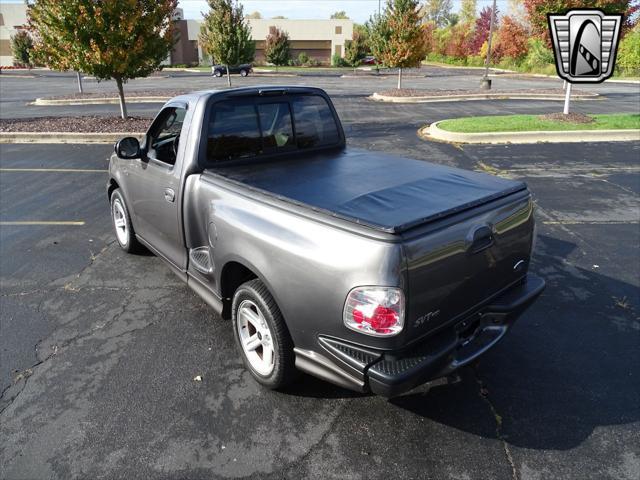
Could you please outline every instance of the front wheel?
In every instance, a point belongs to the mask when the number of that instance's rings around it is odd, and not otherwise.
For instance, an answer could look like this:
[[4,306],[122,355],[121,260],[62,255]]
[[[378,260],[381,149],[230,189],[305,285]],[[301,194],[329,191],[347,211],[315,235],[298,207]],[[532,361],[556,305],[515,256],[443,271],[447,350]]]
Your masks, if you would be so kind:
[[215,77],[222,77],[222,72],[219,70],[218,70],[214,72]]
[[234,327],[234,335],[245,365],[255,379],[260,383],[270,389],[278,389],[290,384],[298,375],[295,365],[295,355],[293,351],[293,343],[280,310],[265,285],[257,278],[241,285],[234,294],[232,305],[232,320]]
[[134,253],[141,251],[141,246],[136,237],[131,222],[129,212],[123,197],[119,189],[115,189],[111,195],[111,210],[112,222],[115,232],[116,238],[121,248],[128,253]]

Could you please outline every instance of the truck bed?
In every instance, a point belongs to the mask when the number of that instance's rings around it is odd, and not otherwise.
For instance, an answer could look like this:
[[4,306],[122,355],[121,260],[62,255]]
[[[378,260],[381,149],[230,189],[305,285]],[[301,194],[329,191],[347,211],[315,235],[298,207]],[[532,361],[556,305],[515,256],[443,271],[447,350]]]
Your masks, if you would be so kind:
[[326,212],[332,215],[388,233],[400,233],[414,227],[488,202],[525,189],[526,185],[522,182],[391,155],[359,149],[349,148],[338,151],[320,152],[302,159],[294,157],[258,161],[218,167],[206,171],[271,195]]

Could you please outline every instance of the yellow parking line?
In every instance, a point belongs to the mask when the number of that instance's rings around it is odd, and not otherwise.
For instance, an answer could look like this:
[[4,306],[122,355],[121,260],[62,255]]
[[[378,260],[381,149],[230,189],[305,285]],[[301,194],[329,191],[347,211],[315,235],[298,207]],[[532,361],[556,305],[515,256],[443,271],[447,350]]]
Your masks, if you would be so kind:
[[61,168],[0,168],[0,172],[33,172],[56,173],[105,173],[109,171],[105,169],[83,169]]
[[68,226],[81,226],[85,225],[85,221],[1,221],[0,226],[7,225],[22,226],[45,225]]

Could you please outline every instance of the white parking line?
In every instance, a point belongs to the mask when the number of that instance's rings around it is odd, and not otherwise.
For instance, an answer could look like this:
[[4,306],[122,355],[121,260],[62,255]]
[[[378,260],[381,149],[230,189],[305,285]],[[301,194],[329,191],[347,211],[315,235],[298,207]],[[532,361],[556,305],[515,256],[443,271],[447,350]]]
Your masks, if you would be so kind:
[[67,226],[81,226],[85,225],[85,221],[0,221],[0,226],[31,226],[44,225]]
[[28,172],[51,173],[105,173],[109,171],[106,169],[83,169],[61,168],[0,168],[0,172],[5,172],[9,173],[14,172]]

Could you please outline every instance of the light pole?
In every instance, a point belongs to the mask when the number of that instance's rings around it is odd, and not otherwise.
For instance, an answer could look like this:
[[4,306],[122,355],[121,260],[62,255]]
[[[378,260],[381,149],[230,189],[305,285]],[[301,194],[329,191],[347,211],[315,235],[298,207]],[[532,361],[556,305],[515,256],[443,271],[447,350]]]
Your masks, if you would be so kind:
[[487,48],[487,55],[486,62],[485,73],[481,81],[481,88],[489,90],[491,87],[491,80],[488,78],[491,55],[492,38],[493,34],[495,20],[496,10],[496,0],[493,0],[492,11],[491,13],[489,34]]

